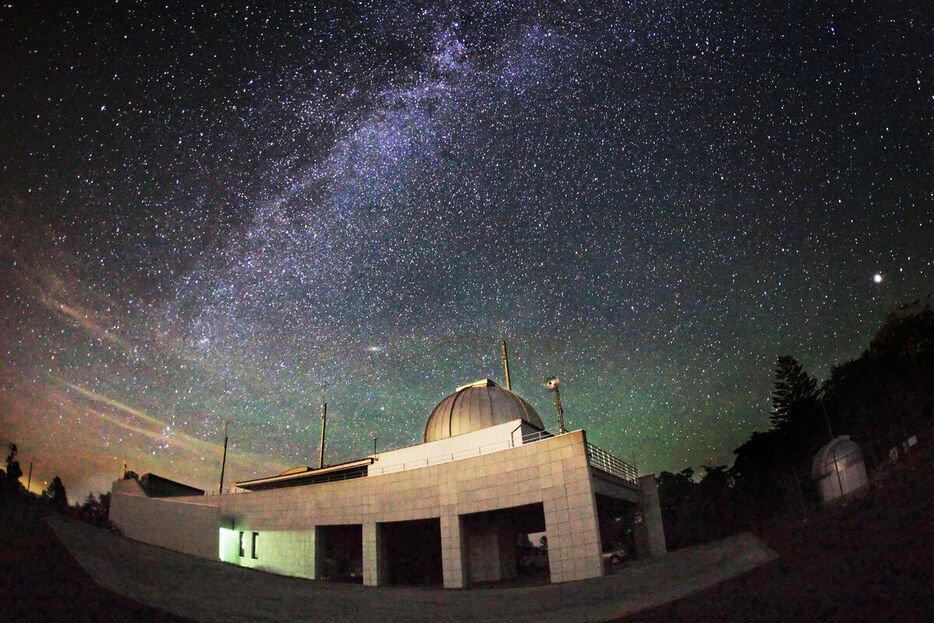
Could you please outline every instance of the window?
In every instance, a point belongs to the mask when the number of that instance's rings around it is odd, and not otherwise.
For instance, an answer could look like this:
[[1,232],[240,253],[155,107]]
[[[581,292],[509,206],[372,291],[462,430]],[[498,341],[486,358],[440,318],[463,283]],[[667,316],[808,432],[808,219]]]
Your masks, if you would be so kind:
[[244,532],[240,530],[239,535],[239,556],[242,557],[245,555],[244,548]]
[[251,557],[254,559],[258,559],[258,555],[257,548],[259,532],[252,532],[252,546]]

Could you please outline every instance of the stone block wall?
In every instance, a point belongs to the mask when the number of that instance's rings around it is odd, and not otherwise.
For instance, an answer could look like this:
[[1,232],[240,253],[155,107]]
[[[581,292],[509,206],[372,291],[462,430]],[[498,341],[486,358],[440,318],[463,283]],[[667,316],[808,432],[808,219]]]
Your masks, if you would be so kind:
[[[553,583],[600,576],[602,571],[598,518],[583,430],[463,460],[377,476],[304,486],[198,498],[153,499],[138,495],[130,486],[115,482],[111,516],[128,537],[196,555],[289,575],[315,578],[316,528],[331,525],[361,525],[364,584],[383,585],[388,577],[380,524],[425,519],[440,519],[441,570],[445,587],[460,588],[469,585],[471,574],[463,515],[536,504],[542,504],[549,546],[549,564]],[[256,558],[251,549],[253,532],[258,533]],[[239,554],[239,534],[245,534],[244,555]]]
[[[293,530],[267,531],[241,530],[235,526],[232,530],[222,530],[221,535],[228,535],[230,543],[222,560],[250,568],[287,575],[316,579],[317,575],[316,563],[316,530]],[[243,555],[239,556],[241,532],[243,536]],[[253,533],[257,535],[254,543]]]
[[[298,487],[221,496],[220,516],[246,532],[259,531],[261,541],[278,538],[266,534],[312,532],[317,525],[362,524],[364,583],[382,584],[379,523],[440,518],[443,575],[445,587],[464,587],[469,577],[461,515],[539,503],[543,504],[549,544],[549,557],[552,581],[560,582],[602,575],[597,511],[591,485],[584,433],[579,431],[535,443],[453,462],[372,477]],[[265,561],[260,554],[260,564],[281,573],[313,577],[313,563],[278,558]]]

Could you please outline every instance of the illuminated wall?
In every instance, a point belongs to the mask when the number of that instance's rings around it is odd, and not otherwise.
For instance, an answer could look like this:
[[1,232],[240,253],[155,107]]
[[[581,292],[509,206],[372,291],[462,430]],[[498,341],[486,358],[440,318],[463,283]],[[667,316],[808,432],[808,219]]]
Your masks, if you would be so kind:
[[218,496],[201,496],[162,498],[148,498],[136,480],[119,480],[113,484],[110,512],[110,521],[126,537],[154,545],[205,558],[215,559],[218,552]]
[[228,527],[219,527],[219,557],[222,561],[242,566],[285,575],[316,579],[315,566],[315,530],[253,530],[246,527],[239,527],[230,521],[226,521]]

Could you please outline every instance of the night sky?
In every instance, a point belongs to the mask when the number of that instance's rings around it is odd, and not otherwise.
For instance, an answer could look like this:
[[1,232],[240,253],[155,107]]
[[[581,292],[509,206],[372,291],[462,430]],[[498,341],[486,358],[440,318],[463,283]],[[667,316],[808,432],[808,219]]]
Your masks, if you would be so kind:
[[890,310],[934,290],[934,11],[929,1],[897,3],[824,2],[480,2],[240,3],[140,2],[37,3],[13,1],[0,9],[0,442],[18,442],[24,473],[34,460],[33,491],[60,474],[73,499],[108,488],[124,466],[216,490],[225,422],[230,419],[228,482],[316,463],[320,402],[328,400],[330,463],[382,450],[418,443],[431,409],[460,384],[487,377],[504,384],[499,341],[508,340],[513,389],[535,406],[549,428],[557,422],[544,377],[559,376],[568,426],[587,430],[589,440],[648,472],[731,462],[733,448],[767,423],[775,357],[792,353],[817,377],[860,353]]

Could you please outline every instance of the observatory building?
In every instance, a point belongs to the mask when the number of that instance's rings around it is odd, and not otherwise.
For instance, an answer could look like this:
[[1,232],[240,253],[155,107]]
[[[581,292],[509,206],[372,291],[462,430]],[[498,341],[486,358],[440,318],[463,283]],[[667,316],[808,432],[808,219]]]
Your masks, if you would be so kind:
[[548,432],[534,408],[520,397],[487,379],[460,387],[437,405],[427,420],[422,444],[379,453],[346,463],[318,468],[300,467],[272,476],[234,483],[237,494],[154,496],[135,479],[119,480],[113,484],[110,519],[128,538],[211,559],[304,578],[361,581],[366,585],[433,584],[456,589],[515,577],[531,565],[529,535],[545,534],[548,547],[534,550],[551,583],[603,576],[605,552],[614,547],[621,523],[631,519],[637,556],[659,556],[666,550],[654,476],[639,476],[633,467],[588,442],[584,431]]
[[833,438],[818,451],[812,464],[812,477],[817,485],[822,504],[829,505],[862,495],[870,486],[861,449],[847,434]]

